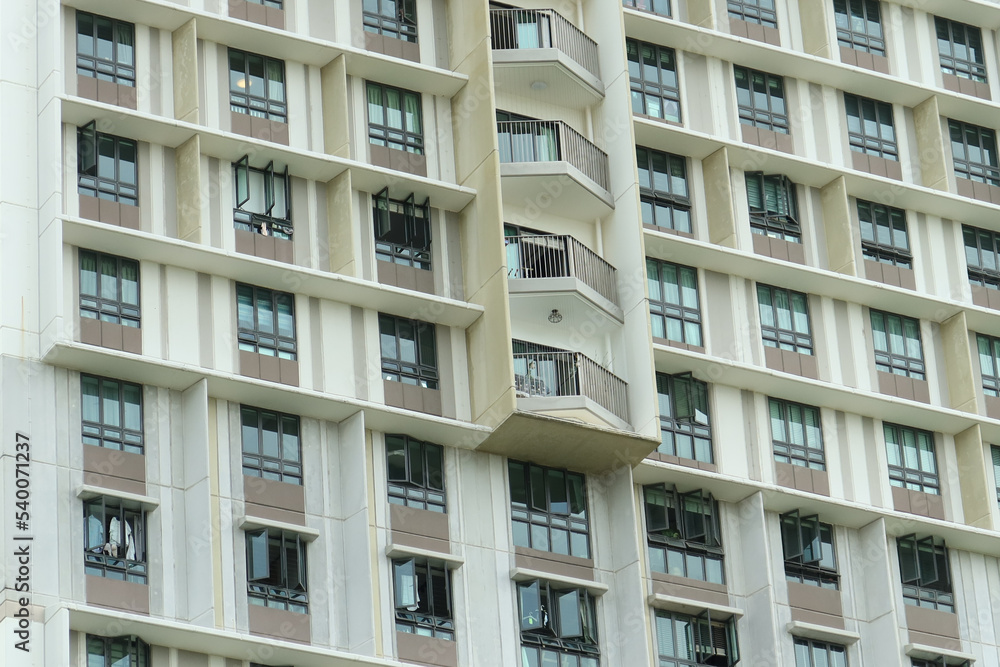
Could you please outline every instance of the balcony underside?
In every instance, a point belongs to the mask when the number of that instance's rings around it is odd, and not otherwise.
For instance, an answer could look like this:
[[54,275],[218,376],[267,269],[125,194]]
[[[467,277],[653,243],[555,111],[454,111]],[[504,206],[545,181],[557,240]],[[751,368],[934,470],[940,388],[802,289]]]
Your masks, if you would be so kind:
[[557,309],[563,316],[562,322],[552,325],[569,335],[573,332],[592,330],[606,332],[609,326],[617,328],[625,321],[622,309],[599,294],[576,277],[512,279],[508,280],[511,320],[535,323],[545,322],[553,309]]
[[611,194],[576,167],[565,161],[545,162],[513,162],[500,164],[503,201],[528,213],[549,211],[555,215],[580,220],[590,220],[604,216],[614,210],[614,203]]
[[553,48],[534,49],[509,49],[493,51],[494,78],[496,91],[575,109],[582,109],[600,102],[605,97],[605,88],[600,80],[560,50]]
[[[623,466],[634,467],[659,445],[659,440],[631,432],[545,414],[526,412],[521,409],[522,401],[541,402],[545,401],[582,400],[582,397],[557,397],[552,399],[544,398],[518,399],[518,410],[509,415],[476,450],[527,460],[543,465],[562,467],[586,473],[602,473],[618,469]],[[613,415],[604,411],[607,415],[619,422]],[[577,408],[582,412],[589,408]],[[592,406],[602,409],[591,401]]]

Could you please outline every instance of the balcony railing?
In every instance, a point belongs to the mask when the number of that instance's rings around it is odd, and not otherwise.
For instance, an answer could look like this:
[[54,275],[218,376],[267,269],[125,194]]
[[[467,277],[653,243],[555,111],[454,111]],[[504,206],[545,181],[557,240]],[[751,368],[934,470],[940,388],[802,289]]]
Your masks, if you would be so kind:
[[557,12],[550,9],[529,10],[525,9],[495,9],[491,12],[491,26],[492,48],[496,50],[554,48],[560,50],[596,77],[600,79],[598,60],[598,44]]
[[[532,397],[586,396],[622,420],[628,422],[626,389],[627,383],[582,353],[563,351],[540,351],[532,352],[514,353],[515,386],[519,396]],[[520,343],[529,347],[540,347],[527,343]]]
[[508,277],[515,279],[526,279],[576,277],[612,303],[618,304],[615,268],[570,235],[525,235],[505,237]]
[[520,120],[516,121],[497,121],[500,155],[500,161],[504,163],[565,161],[574,166],[605,190],[609,190],[608,159],[606,154],[564,122],[540,120]]

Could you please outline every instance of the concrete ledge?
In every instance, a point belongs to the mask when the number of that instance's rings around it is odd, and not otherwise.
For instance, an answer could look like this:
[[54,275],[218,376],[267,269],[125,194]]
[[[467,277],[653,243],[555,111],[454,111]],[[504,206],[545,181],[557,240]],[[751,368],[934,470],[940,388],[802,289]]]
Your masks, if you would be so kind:
[[428,550],[397,543],[389,543],[385,550],[385,555],[391,559],[415,557],[418,558],[425,558],[431,561],[436,561],[443,562],[450,569],[455,569],[462,566],[465,562],[464,557],[450,553]]
[[942,657],[960,662],[962,661],[975,662],[977,657],[970,653],[944,649],[922,644],[914,643],[909,643],[904,646],[904,652],[908,657],[926,660],[933,660],[937,658]]
[[510,577],[512,581],[518,582],[538,579],[563,584],[574,587],[586,589],[593,595],[600,596],[608,592],[609,586],[605,584],[589,580],[552,574],[548,572],[518,567],[516,567],[510,570]]
[[655,608],[696,615],[706,610],[712,611],[713,615],[718,614],[720,618],[739,617],[744,616],[744,611],[736,607],[722,605],[659,594],[649,595],[647,601],[649,605]]
[[107,488],[84,484],[77,488],[76,496],[82,500],[89,500],[96,497],[109,496],[141,505],[145,511],[152,511],[159,507],[160,502],[158,498],[146,495],[135,494]]
[[244,531],[259,529],[263,528],[281,530],[297,534],[305,541],[313,541],[319,537],[321,531],[309,527],[260,517],[250,516],[241,517],[237,522],[237,527]]
[[786,625],[786,630],[794,636],[849,645],[856,643],[860,638],[860,634],[850,631],[798,621],[792,621]]

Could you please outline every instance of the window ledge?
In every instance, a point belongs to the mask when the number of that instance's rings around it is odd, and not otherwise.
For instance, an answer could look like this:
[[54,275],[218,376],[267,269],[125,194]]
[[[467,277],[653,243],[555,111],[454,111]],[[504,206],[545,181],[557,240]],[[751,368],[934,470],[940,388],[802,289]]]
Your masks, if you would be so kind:
[[136,494],[98,486],[84,484],[77,488],[76,496],[83,500],[89,500],[96,497],[109,496],[123,500],[134,502],[140,504],[145,511],[152,511],[158,508],[160,503],[159,499],[151,496]]
[[904,653],[909,657],[919,659],[932,660],[942,657],[953,660],[960,661],[967,661],[971,663],[976,661],[976,656],[972,654],[963,652],[944,649],[928,645],[909,643],[904,646]]
[[513,581],[517,582],[535,579],[539,579],[584,589],[588,590],[592,595],[600,596],[608,592],[609,586],[605,584],[589,580],[566,576],[553,574],[543,571],[519,567],[515,567],[510,572],[510,576]]
[[734,607],[674,596],[661,594],[654,594],[647,597],[648,604],[654,608],[680,612],[692,615],[696,615],[706,610],[716,613],[727,618],[732,617],[743,617],[744,610]]
[[464,557],[453,554],[414,547],[402,544],[389,543],[386,548],[385,553],[389,558],[412,557],[425,558],[430,561],[440,561],[444,563],[448,569],[455,569],[462,566],[465,562]]
[[237,525],[238,528],[245,531],[264,528],[269,529],[276,529],[291,532],[297,534],[305,541],[309,542],[313,541],[319,537],[321,531],[305,526],[291,523],[252,516],[244,516],[238,520]]
[[857,642],[861,638],[858,633],[822,625],[815,624],[798,621],[792,621],[786,625],[787,631],[794,636],[846,645],[851,645]]

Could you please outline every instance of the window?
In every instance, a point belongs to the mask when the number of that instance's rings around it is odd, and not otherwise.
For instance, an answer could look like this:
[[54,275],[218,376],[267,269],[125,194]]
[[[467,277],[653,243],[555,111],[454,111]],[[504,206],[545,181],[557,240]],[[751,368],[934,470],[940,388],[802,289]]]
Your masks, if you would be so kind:
[[517,589],[521,636],[521,667],[555,666],[564,667],[598,667],[600,663],[594,598],[587,590],[576,588],[557,588],[555,584],[546,581],[535,580],[518,583]]
[[660,453],[707,463],[713,463],[712,442],[708,402],[708,389],[705,383],[695,379],[690,373],[671,375],[656,373],[656,380],[659,406],[661,443],[657,449]]
[[875,355],[876,370],[919,380],[925,380],[925,367],[922,357],[922,350],[919,321],[915,319],[870,309]]
[[80,314],[82,318],[97,319],[107,322],[135,328],[140,327],[139,290],[139,265],[137,261],[82,249],[79,251],[80,271]]
[[1000,235],[987,230],[967,226],[963,226],[963,233],[969,280],[972,285],[979,285],[993,289],[1000,289]]
[[82,440],[84,444],[99,446],[139,454],[143,453],[142,387],[136,384],[110,379],[81,374]]
[[986,396],[1000,397],[1000,338],[989,336],[982,334],[977,334],[977,343],[981,370],[983,390]]
[[982,41],[980,28],[935,16],[935,24],[941,70],[947,74],[984,83],[987,81]]
[[686,172],[686,158],[663,152],[637,146],[636,151],[639,179],[642,223],[692,234],[691,204]]
[[971,661],[949,662],[944,656],[940,656],[932,660],[925,660],[911,659],[911,667],[972,667]]
[[302,485],[302,471],[299,417],[247,406],[241,406],[241,431],[244,475],[256,477],[298,485]]
[[829,524],[820,522],[817,515],[803,516],[796,510],[780,515],[780,522],[786,578],[788,580],[834,590],[839,589],[839,579],[834,544],[833,527]]
[[376,248],[376,259],[398,264],[427,270],[431,270],[431,260],[430,247],[431,242],[429,197],[422,205],[417,205],[413,193],[405,200],[389,199],[387,187],[374,196],[373,203],[374,235]]
[[623,0],[623,6],[649,12],[666,17],[671,17],[671,7],[670,0]]
[[740,123],[785,134],[789,134],[789,123],[785,103],[782,77],[734,65],[734,74]]
[[996,486],[998,504],[1000,504],[1000,447],[991,444],[991,457],[993,466],[994,480],[995,488]]
[[435,325],[428,323],[379,313],[379,324],[383,379],[433,389],[438,389],[438,374],[436,360]]
[[929,432],[894,424],[884,423],[884,435],[886,443],[890,485],[935,495],[940,495],[933,434]]
[[777,28],[777,18],[775,8],[775,0],[727,0],[728,12],[730,17],[757,24]]
[[719,584],[725,584],[718,506],[712,495],[701,490],[681,494],[675,487],[662,484],[643,486],[647,534],[651,570],[677,576]]
[[413,43],[417,43],[417,35],[416,0],[363,0],[363,31],[387,36]]
[[444,484],[443,446],[414,439],[404,435],[386,434],[385,439],[387,460],[388,498],[390,503],[442,513],[446,513],[446,504]]
[[283,0],[246,0],[247,2],[277,9],[283,9]]
[[745,172],[745,178],[750,216],[750,225],[752,233],[763,235],[795,243],[801,243],[801,228],[798,218],[795,184],[783,175],[767,175],[761,172]]
[[271,528],[246,532],[248,591],[248,600],[250,604],[308,614],[308,605],[305,543],[300,536],[290,532]]
[[676,55],[673,49],[627,39],[626,46],[631,89],[632,109],[635,113],[679,123],[681,119],[681,112],[679,102],[679,86],[676,68]]
[[234,112],[271,120],[287,124],[284,62],[261,55],[253,54],[229,48],[230,108]]
[[452,619],[450,581],[450,572],[443,566],[430,563],[425,559],[411,558],[393,561],[393,572],[396,627],[396,631],[449,640],[454,640],[454,623]]
[[508,464],[509,480],[512,510],[512,526],[515,545],[553,553],[585,558],[590,558],[588,517],[585,478],[583,474],[511,460]]
[[954,613],[954,598],[951,586],[948,555],[944,540],[933,536],[919,537],[915,533],[897,538],[897,546],[904,604]]
[[806,294],[766,285],[758,284],[757,288],[763,341],[764,346],[787,350],[807,355],[813,355],[813,345],[810,328],[807,300]]
[[92,122],[78,129],[78,190],[80,194],[129,205],[138,206],[137,177],[137,145],[135,141],[97,132],[96,121]]
[[953,160],[956,177],[1000,187],[1000,170],[998,166],[995,134],[993,130],[962,122],[949,119],[948,123],[953,155]]
[[296,360],[296,345],[294,311],[294,296],[291,294],[238,283],[236,287],[237,295],[238,327],[239,350],[292,360]]
[[129,507],[125,501],[110,497],[102,497],[84,502],[85,544],[85,574],[143,584],[147,583],[145,515],[138,506]]
[[847,667],[847,660],[846,647],[798,637],[794,637],[795,667]]
[[825,470],[825,457],[823,445],[821,421],[819,409],[815,407],[769,397],[769,410],[775,460],[781,462],[810,468],[816,470]]
[[845,93],[844,97],[847,115],[850,150],[895,161],[899,159],[893,120],[893,110],[890,104]]
[[654,615],[657,648],[659,658],[657,667],[683,667],[701,665],[729,667],[739,662],[739,656],[735,616],[726,621],[714,620],[709,609],[697,616],[691,616],[680,613],[657,610]]
[[86,634],[87,667],[146,667],[150,666],[149,655],[149,646],[140,638],[136,636],[116,637],[104,637]]
[[878,0],[834,0],[835,20],[838,42],[842,46],[860,51],[867,52],[884,57],[886,53],[885,41],[880,14],[880,4]]
[[135,88],[134,35],[134,24],[88,13],[76,11],[77,31],[76,65],[78,74]]
[[245,155],[233,165],[236,186],[235,191],[234,225],[238,229],[289,240],[292,233],[290,210],[290,182],[287,165],[284,172],[275,172],[273,160],[262,169],[249,166],[249,156]]
[[864,257],[883,263],[905,268],[912,268],[912,257],[909,247],[905,212],[904,210],[858,199],[857,204],[861,230],[862,248]]
[[697,269],[647,258],[646,262],[652,329],[652,336],[702,347],[701,321]]
[[424,150],[420,94],[376,83],[367,82],[367,91],[369,131],[369,142],[374,145],[383,146],[416,154],[423,154]]

